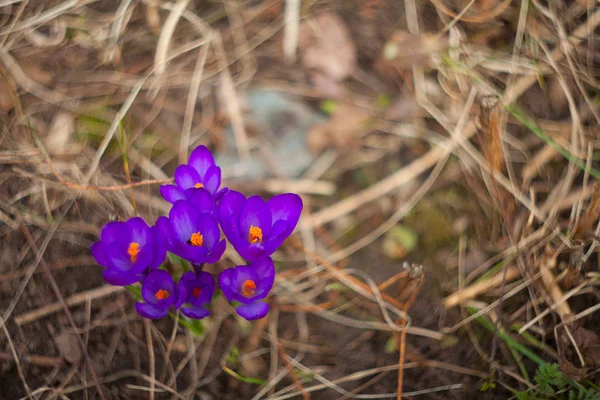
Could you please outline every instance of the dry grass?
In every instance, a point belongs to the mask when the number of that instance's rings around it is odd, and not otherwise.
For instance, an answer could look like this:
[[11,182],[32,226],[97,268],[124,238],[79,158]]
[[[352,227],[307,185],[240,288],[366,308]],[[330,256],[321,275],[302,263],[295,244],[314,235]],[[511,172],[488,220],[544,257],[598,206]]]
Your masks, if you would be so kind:
[[[0,293],[1,315],[0,388],[6,376],[15,381],[4,392],[25,398],[238,398],[280,400],[290,398],[463,398],[477,393],[482,382],[495,383],[498,399],[514,390],[534,389],[535,362],[523,361],[522,345],[574,375],[596,379],[594,353],[600,344],[594,319],[598,306],[598,167],[599,129],[597,36],[600,14],[597,2],[405,0],[399,8],[386,1],[348,2],[275,0],[210,2],[149,0],[139,1],[0,1]],[[269,318],[249,324],[234,318],[232,308],[219,298],[203,335],[195,336],[171,320],[153,324],[134,315],[127,292],[102,285],[99,269],[91,268],[87,250],[105,221],[139,214],[152,220],[169,209],[156,190],[200,142],[224,152],[229,144],[237,161],[224,169],[226,186],[265,193],[300,192],[307,205],[297,232],[277,256],[280,265]],[[273,138],[252,124],[247,108],[247,90],[255,86],[295,95],[309,103],[331,98],[308,79],[299,59],[304,25],[316,27],[315,16],[331,10],[360,19],[349,22],[360,56],[362,28],[384,29],[377,19],[386,8],[403,16],[383,35],[389,43],[369,43],[388,57],[361,60],[361,68],[337,86],[344,94],[334,99],[368,111],[368,123],[355,128],[351,146],[334,146],[315,156],[310,169],[298,177],[282,176],[268,150]],[[452,208],[452,227],[422,223],[421,242],[408,258],[423,265],[402,269],[403,261],[380,257],[380,238],[415,215],[428,212],[430,206]],[[73,366],[51,340],[60,331],[72,332],[83,358]],[[389,116],[393,105],[377,106],[377,96],[390,93],[414,107],[401,117]],[[247,161],[257,156],[273,167],[268,178],[247,178]],[[450,229],[451,242],[424,243],[439,230]],[[377,360],[368,367],[350,360],[361,351]],[[222,267],[240,263],[239,257],[228,249]],[[334,352],[335,363],[323,361],[326,352]],[[486,260],[472,261],[478,251]],[[61,112],[63,124],[52,124]]]

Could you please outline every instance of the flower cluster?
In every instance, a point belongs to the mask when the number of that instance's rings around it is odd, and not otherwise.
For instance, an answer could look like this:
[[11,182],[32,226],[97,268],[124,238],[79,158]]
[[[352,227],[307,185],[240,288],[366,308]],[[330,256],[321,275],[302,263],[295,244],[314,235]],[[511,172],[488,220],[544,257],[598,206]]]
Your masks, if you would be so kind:
[[[108,223],[103,227],[99,241],[92,245],[91,252],[98,263],[104,267],[104,280],[113,285],[126,286],[141,282],[141,295],[143,302],[136,303],[136,310],[144,317],[154,319],[163,318],[172,310],[180,310],[187,318],[202,319],[210,314],[209,308],[217,290],[214,276],[203,270],[204,265],[218,262],[224,253],[227,241],[221,238],[221,231],[234,248],[249,264],[223,270],[218,276],[218,286],[225,298],[234,304],[239,315],[249,320],[264,318],[270,307],[264,302],[274,283],[275,269],[271,256],[296,227],[303,205],[300,196],[291,193],[278,195],[265,202],[260,196],[246,197],[241,193],[221,187],[221,170],[215,163],[213,156],[205,146],[199,146],[191,154],[187,164],[178,166],[174,175],[174,184],[161,186],[160,193],[172,206],[168,216],[160,216],[152,228],[139,216],[124,222],[118,221]],[[161,268],[169,252],[189,262],[194,268],[178,277]]]

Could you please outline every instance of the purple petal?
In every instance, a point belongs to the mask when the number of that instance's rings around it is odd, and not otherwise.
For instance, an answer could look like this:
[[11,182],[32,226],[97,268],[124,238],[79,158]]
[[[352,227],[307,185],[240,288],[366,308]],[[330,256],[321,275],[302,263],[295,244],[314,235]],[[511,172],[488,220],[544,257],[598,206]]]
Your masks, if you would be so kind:
[[211,215],[207,213],[202,213],[198,212],[194,217],[194,224],[195,232],[200,232],[203,236],[203,242],[202,246],[210,250],[216,244],[220,237],[220,232],[217,220]]
[[269,305],[265,303],[261,302],[253,302],[253,303],[241,305],[235,310],[239,315],[248,320],[255,320],[260,319],[266,316],[269,310]]
[[260,228],[264,239],[268,236],[271,228],[271,212],[263,199],[258,196],[253,196],[249,198],[241,211],[239,221],[239,232],[240,236],[245,237],[248,241],[250,227],[253,226]]
[[180,308],[185,302],[188,296],[188,292],[187,289],[183,286],[179,286],[179,285],[175,287],[175,295],[176,297],[173,306],[174,310],[176,310]]
[[173,235],[174,233],[174,239],[180,242],[187,242],[193,233],[197,232],[194,222],[196,220],[200,217],[200,212],[190,203],[186,201],[178,201],[173,206],[169,214],[169,218]]
[[212,166],[216,164],[211,153],[206,146],[200,145],[193,150],[190,156],[188,161],[188,165],[195,169],[198,173],[201,178],[204,178],[207,170]]
[[150,319],[159,319],[167,316],[169,312],[169,308],[159,308],[147,303],[141,303],[137,302],[135,306],[138,313],[143,317]]
[[267,257],[274,253],[276,248],[272,248],[267,245],[262,245],[257,243],[252,245],[245,241],[243,242],[238,242],[235,244],[233,243],[236,250],[245,260],[250,261],[254,261],[264,257]]
[[186,197],[183,191],[178,187],[174,185],[164,185],[160,186],[159,190],[164,199],[170,203],[174,204],[177,200],[185,200]]
[[98,264],[105,267],[108,266],[108,260],[106,252],[106,248],[105,244],[101,241],[94,243],[90,248],[91,253],[93,257],[94,257]]
[[182,242],[178,242],[169,250],[178,256],[187,260],[194,264],[198,264],[205,263],[206,257],[207,257],[208,249],[202,246],[191,246],[186,243]]
[[183,307],[181,310],[184,315],[189,318],[194,319],[202,319],[210,315],[210,314],[209,310],[202,306],[197,306],[199,307]]
[[[266,258],[256,261],[249,266],[254,269],[260,280],[257,283],[257,293],[255,298],[260,299],[265,297],[272,288],[274,283],[275,275],[275,267],[273,262],[271,258]],[[259,295],[259,289],[261,293]]]
[[218,208],[219,221],[225,234],[231,241],[233,236],[238,236],[237,228],[237,223],[241,210],[245,203],[246,199],[244,195],[236,191],[231,190],[223,196],[219,203]]
[[226,249],[226,242],[225,240],[221,240],[221,241],[214,245],[213,247],[207,255],[206,262],[207,263],[213,264],[220,260]]
[[166,241],[167,246],[167,250],[170,251],[173,246],[173,241],[174,235],[172,231],[171,224],[168,218],[164,216],[160,216],[157,220],[155,225],[161,233],[161,235]]
[[[176,296],[173,279],[167,271],[163,270],[155,270],[146,277],[142,283],[142,287],[141,291],[142,297],[146,302],[153,304],[168,304],[169,306],[175,302],[174,296]],[[156,295],[160,289],[167,291],[169,293],[169,297],[164,299],[158,299]]]
[[219,187],[221,183],[221,169],[216,166],[211,166],[206,172],[205,176],[203,178],[204,187],[212,194],[216,192]]
[[198,208],[201,212],[212,212],[215,206],[215,202],[212,195],[209,192],[209,191],[203,188],[198,189],[196,188],[192,188],[185,191],[185,195],[188,201]]
[[288,237],[291,232],[287,223],[283,220],[277,220],[273,225],[270,232],[268,241],[275,240],[281,240],[281,244]]
[[201,183],[201,178],[197,171],[193,168],[187,165],[181,165],[176,168],[174,175],[175,181],[179,188],[185,190],[190,188],[194,188],[196,184]]
[[158,268],[162,264],[166,257],[166,248],[165,243],[166,241],[160,228],[156,225],[150,228],[153,237],[152,241],[153,259],[149,266],[151,269]]
[[124,239],[123,238],[125,230],[126,231],[125,227],[125,223],[120,221],[113,221],[105,224],[101,231],[100,240],[107,243],[110,243]]
[[296,194],[289,193],[285,194],[282,194],[275,196],[268,200],[267,204],[271,211],[273,224],[279,220],[287,222],[290,235],[296,226],[300,217],[302,211],[303,205],[301,197]]
[[214,197],[216,202],[219,202],[223,197],[225,195],[229,192],[229,189],[226,187],[224,187],[215,194]]
[[142,248],[151,238],[151,234],[150,229],[146,222],[140,217],[136,217],[129,219],[126,223],[131,233],[131,242],[137,242]]
[[223,294],[228,301],[233,301],[234,297],[235,297],[232,288],[232,281],[234,273],[235,268],[229,268],[222,271],[218,276],[219,286]]
[[105,268],[103,275],[104,280],[108,283],[117,286],[127,286],[138,282],[143,279],[143,274],[132,274],[125,272],[109,268]]

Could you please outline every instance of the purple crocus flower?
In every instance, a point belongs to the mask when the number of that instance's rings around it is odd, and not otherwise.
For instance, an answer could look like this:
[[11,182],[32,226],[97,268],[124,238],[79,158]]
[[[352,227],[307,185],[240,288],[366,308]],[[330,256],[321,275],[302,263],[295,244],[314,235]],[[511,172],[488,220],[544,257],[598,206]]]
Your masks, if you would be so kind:
[[180,285],[176,286],[171,275],[166,270],[154,270],[142,282],[141,294],[145,303],[141,302],[136,303],[136,309],[141,316],[151,319],[159,319],[167,316],[171,307],[175,310],[179,309],[185,300],[187,294],[184,288],[183,291]]
[[101,232],[100,240],[91,246],[91,252],[98,263],[106,268],[103,275],[105,280],[111,284],[121,286],[131,285],[142,280],[148,271],[158,268],[165,258],[166,252],[163,236],[156,227],[150,228],[142,218],[134,217],[125,222],[118,221],[106,223]]
[[276,250],[293,231],[298,222],[303,206],[300,196],[291,193],[274,196],[266,202],[258,196],[253,196],[247,199],[243,194],[235,191],[229,191],[221,200],[217,208],[219,218],[223,231],[238,253],[247,260],[252,261],[272,255]]
[[175,181],[176,185],[164,185],[160,187],[160,191],[163,197],[168,201],[174,204],[177,200],[188,199],[189,194],[185,192],[192,189],[204,188],[212,195],[218,198],[228,190],[225,188],[217,192],[221,184],[221,169],[215,163],[213,156],[206,146],[200,145],[193,150],[187,163],[177,167],[174,174]]
[[186,297],[184,303],[190,305],[181,307],[182,313],[189,318],[200,319],[207,317],[210,313],[206,306],[211,303],[215,290],[215,281],[211,274],[206,272],[196,272],[189,271],[182,275],[178,284],[182,290],[186,292]]
[[167,242],[167,249],[178,256],[187,260],[196,265],[207,263],[214,263],[218,261],[224,253],[226,246],[226,242],[224,239],[220,241],[220,232],[217,220],[209,213],[203,212],[196,207],[193,203],[183,200],[179,200],[174,204],[169,213],[169,219],[163,216],[159,217],[156,224],[161,231]]
[[[167,199],[173,204],[180,200],[185,200],[194,204],[199,211],[212,213],[215,210],[215,198],[206,189],[202,188],[197,189],[195,188],[191,188],[184,191],[173,185],[165,185],[160,188],[161,193],[165,199]],[[170,188],[167,190],[164,188]]]
[[273,286],[275,275],[275,268],[272,259],[267,257],[254,262],[247,266],[239,266],[224,270],[219,276],[219,284],[222,291],[227,300],[242,303],[235,309],[239,315],[248,320],[253,320],[262,318],[268,313],[269,305],[260,301],[266,297]]

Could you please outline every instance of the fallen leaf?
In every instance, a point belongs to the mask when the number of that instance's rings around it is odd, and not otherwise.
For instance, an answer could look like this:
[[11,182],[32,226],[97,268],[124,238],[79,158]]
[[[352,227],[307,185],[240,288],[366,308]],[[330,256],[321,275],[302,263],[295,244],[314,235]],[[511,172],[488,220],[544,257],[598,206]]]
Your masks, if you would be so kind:
[[67,112],[59,112],[54,118],[45,141],[48,152],[57,155],[64,154],[69,152],[70,144],[75,131],[75,124],[73,116]]
[[55,344],[58,349],[61,356],[68,362],[75,365],[79,364],[83,357],[79,344],[75,335],[69,333],[63,332],[54,338]]
[[357,51],[356,46],[351,37],[349,29],[340,17],[332,13],[323,13],[315,18],[316,27],[314,28],[307,21],[301,24],[299,35],[299,47],[303,52],[301,60],[304,67],[317,70],[324,74],[335,81],[342,81],[353,73],[357,64]]
[[309,132],[308,137],[308,145],[311,151],[318,153],[328,146],[334,146],[343,150],[356,146],[359,137],[366,131],[369,120],[372,116],[370,112],[357,106],[351,104],[341,103],[336,106],[330,119],[325,123],[313,126]]

